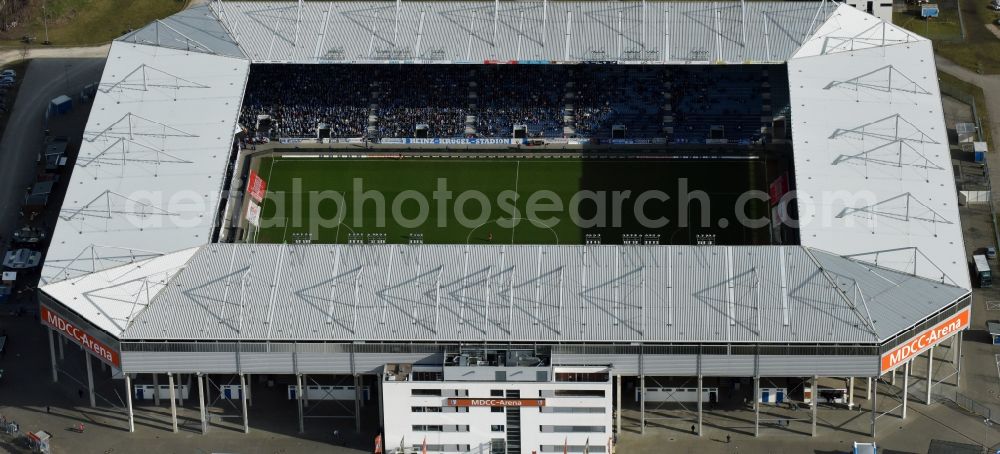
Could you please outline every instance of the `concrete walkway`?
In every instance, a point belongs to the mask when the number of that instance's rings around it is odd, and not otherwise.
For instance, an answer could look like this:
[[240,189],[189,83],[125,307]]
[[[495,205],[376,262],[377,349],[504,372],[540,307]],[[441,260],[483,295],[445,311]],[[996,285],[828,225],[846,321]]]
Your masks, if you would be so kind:
[[99,46],[87,47],[34,47],[29,49],[27,55],[24,54],[22,49],[8,48],[4,50],[0,50],[0,65],[5,65],[18,60],[25,59],[48,58],[99,58],[103,59],[107,57],[110,47],[110,43]]

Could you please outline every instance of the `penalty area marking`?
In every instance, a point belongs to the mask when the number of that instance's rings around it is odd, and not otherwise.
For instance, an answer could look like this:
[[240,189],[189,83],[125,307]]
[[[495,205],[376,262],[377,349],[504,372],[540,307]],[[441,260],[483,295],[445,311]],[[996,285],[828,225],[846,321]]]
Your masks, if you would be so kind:
[[[510,220],[511,222],[518,221],[527,221],[538,227],[543,227],[549,230],[553,234],[555,245],[560,244],[558,235],[552,227],[545,225],[542,221],[530,218],[522,217],[515,217],[511,218],[499,218],[485,222],[471,229],[466,238],[466,244],[469,244],[473,233],[482,227],[492,224],[496,224],[501,220]],[[513,226],[511,227],[512,233],[512,239],[513,237]],[[514,244],[512,240],[512,245]]]

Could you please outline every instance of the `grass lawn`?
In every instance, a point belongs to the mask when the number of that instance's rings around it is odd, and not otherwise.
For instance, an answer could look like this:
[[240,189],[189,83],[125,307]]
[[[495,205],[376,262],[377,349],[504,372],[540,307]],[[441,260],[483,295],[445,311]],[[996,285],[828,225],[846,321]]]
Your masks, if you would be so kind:
[[954,7],[954,4],[947,4],[943,2],[939,4],[941,8],[939,17],[931,19],[920,18],[920,5],[909,4],[905,12],[893,12],[893,23],[901,26],[922,36],[935,40],[961,41],[962,37],[961,27],[958,16],[958,11],[949,7]]
[[[719,244],[757,244],[769,242],[768,227],[749,229],[738,225],[734,216],[737,196],[747,189],[765,189],[761,161],[596,160],[564,159],[489,160],[485,159],[351,159],[261,158],[258,172],[268,183],[268,195],[263,205],[261,230],[255,234],[257,242],[280,243],[302,240],[321,243],[347,243],[351,234],[383,234],[387,243],[407,243],[411,233],[421,233],[425,243],[466,244],[583,244],[587,234],[600,234],[603,244],[622,243],[622,234],[658,234],[663,244],[693,244],[697,233],[716,233]],[[701,189],[710,195],[709,226],[701,229],[701,203],[680,203],[679,179],[687,178],[687,193]],[[670,197],[665,201],[654,199],[642,204],[645,217],[650,219],[665,218],[670,222],[660,226],[641,225],[634,211],[640,192],[660,190]],[[384,208],[379,209],[375,201],[358,202],[360,192],[375,190],[384,196]],[[603,217],[596,201],[588,197],[576,204],[572,198],[580,191],[602,192]],[[752,217],[760,217],[767,213],[766,201],[753,201],[744,210]],[[438,188],[443,178],[452,197],[446,202],[432,195]],[[332,196],[320,200],[319,191],[336,191],[344,200],[342,210]],[[696,227],[679,228],[682,205]],[[611,192],[631,190],[630,196],[616,205]],[[320,227],[309,227],[319,218],[333,220]],[[411,197],[420,195],[428,202],[425,208]],[[536,198],[535,211],[527,208],[533,194]],[[727,228],[718,227],[721,218],[729,220]],[[563,208],[554,207],[552,198],[558,199]],[[386,213],[380,227],[378,213]],[[393,217],[393,206],[400,215]],[[334,221],[342,214],[342,223]]]
[[30,0],[17,27],[0,34],[0,45],[20,46],[20,37],[26,35],[36,38],[34,45],[40,45],[45,39],[45,31],[43,23],[43,5],[48,18],[48,35],[52,45],[63,46],[73,46],[99,44],[107,42],[117,37],[130,28],[139,28],[156,19],[167,17],[183,9],[187,5],[187,0],[44,0]]
[[[927,36],[935,40],[934,45],[937,52],[949,59],[972,70],[990,74],[1000,73],[1000,40],[986,28],[986,24],[994,23],[1000,15],[986,8],[990,0],[961,0],[961,9],[967,35],[965,41],[946,39],[940,39],[933,36]],[[913,30],[920,34],[919,28]]]

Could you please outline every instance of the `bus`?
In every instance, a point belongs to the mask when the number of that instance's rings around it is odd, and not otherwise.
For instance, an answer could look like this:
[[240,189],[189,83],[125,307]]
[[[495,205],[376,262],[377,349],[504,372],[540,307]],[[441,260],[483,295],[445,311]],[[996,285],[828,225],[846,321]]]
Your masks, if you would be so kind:
[[973,255],[976,274],[976,278],[978,281],[980,288],[991,288],[991,270],[985,255]]

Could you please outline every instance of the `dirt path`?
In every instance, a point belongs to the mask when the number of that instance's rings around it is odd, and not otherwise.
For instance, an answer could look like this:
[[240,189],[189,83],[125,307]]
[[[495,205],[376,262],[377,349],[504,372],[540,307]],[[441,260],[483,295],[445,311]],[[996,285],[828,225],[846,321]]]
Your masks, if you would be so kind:
[[0,50],[0,65],[4,65],[14,61],[24,59],[47,58],[106,58],[110,48],[110,43],[99,46],[87,47],[38,47],[29,49],[26,56],[22,49],[12,49]]

